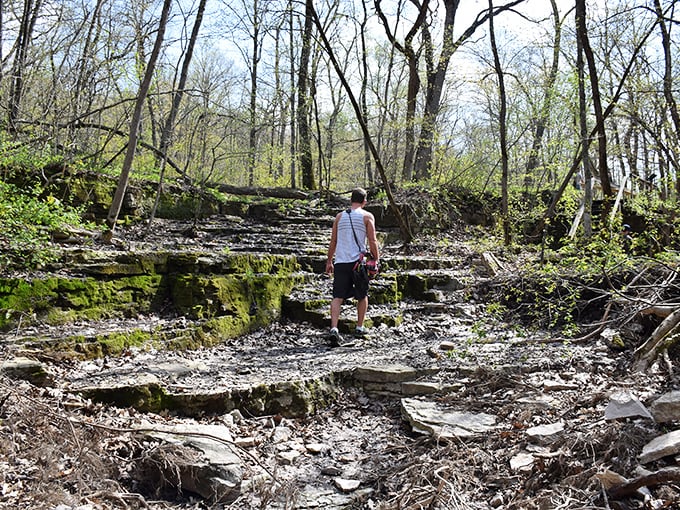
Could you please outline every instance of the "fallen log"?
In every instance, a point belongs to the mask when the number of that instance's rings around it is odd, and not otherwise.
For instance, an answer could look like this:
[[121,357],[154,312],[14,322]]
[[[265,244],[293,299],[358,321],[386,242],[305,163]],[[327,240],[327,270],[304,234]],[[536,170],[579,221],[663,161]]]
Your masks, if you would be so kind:
[[494,254],[490,252],[482,252],[481,259],[482,263],[487,270],[490,276],[496,276],[505,269],[502,264]]
[[677,341],[680,330],[678,326],[680,323],[680,307],[678,307],[663,320],[652,333],[647,341],[635,350],[635,360],[633,364],[633,369],[637,371],[645,371],[654,361],[659,354],[668,349],[668,347]]
[[665,318],[669,316],[678,306],[666,305],[653,305],[639,311],[640,315],[644,316],[649,315],[653,315],[661,318]]
[[287,199],[304,199],[308,198],[308,194],[303,191],[290,188],[281,188],[253,187],[244,187],[222,184],[217,187],[220,192],[237,195],[248,195]]

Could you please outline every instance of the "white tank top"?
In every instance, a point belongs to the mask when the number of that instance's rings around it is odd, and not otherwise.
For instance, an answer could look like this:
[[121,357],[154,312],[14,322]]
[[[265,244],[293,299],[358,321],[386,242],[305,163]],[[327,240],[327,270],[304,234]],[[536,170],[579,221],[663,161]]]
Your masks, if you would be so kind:
[[[363,209],[359,208],[353,210],[349,215],[346,211],[342,213],[337,228],[337,242],[335,256],[335,263],[345,263],[354,262],[359,259],[361,251],[366,251],[366,228],[364,222],[364,217],[366,213]],[[352,230],[352,226],[356,235],[356,241]],[[350,215],[351,213],[351,224],[350,221]]]

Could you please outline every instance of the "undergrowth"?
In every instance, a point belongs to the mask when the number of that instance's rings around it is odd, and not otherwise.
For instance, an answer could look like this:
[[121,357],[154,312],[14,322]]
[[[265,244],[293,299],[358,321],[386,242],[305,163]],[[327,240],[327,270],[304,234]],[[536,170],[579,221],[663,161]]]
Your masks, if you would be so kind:
[[6,270],[36,269],[55,259],[56,253],[51,244],[51,236],[55,231],[62,230],[68,226],[83,226],[80,210],[66,205],[43,189],[39,184],[29,189],[21,189],[14,185],[0,180],[0,267]]

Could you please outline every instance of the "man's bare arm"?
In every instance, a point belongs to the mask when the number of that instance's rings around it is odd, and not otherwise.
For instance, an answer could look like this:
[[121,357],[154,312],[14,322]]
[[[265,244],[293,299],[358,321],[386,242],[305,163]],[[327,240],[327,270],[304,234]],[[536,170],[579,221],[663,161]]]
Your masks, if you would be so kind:
[[380,256],[376,230],[375,223],[375,217],[371,214],[367,214],[365,218],[366,230],[368,240],[369,244],[369,249],[374,259],[378,260]]

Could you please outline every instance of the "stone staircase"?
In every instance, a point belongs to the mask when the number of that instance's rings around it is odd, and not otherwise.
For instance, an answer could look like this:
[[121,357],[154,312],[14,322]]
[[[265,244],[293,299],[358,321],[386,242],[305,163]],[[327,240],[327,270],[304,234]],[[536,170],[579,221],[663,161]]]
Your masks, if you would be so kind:
[[[139,227],[119,230],[112,245],[64,247],[62,260],[35,278],[2,278],[0,282],[2,341],[8,355],[43,360],[70,358],[81,361],[72,370],[50,367],[71,389],[95,400],[151,411],[171,410],[187,415],[222,413],[237,409],[252,415],[281,413],[287,416],[307,415],[329,404],[342,386],[357,385],[371,391],[406,396],[444,387],[438,378],[447,356],[433,351],[432,336],[464,330],[474,317],[474,309],[462,303],[472,269],[466,256],[405,256],[388,240],[397,232],[378,224],[383,248],[382,273],[372,284],[368,325],[372,328],[371,337],[351,348],[329,349],[324,336],[328,328],[331,279],[323,274],[326,250],[334,213],[321,206],[288,210],[256,203],[246,208],[240,203],[242,216],[220,215],[196,222],[159,220],[149,236]],[[366,380],[362,367],[401,366],[410,361],[407,381],[402,370]],[[351,303],[344,307],[339,328],[346,334],[354,329],[354,308]]]

